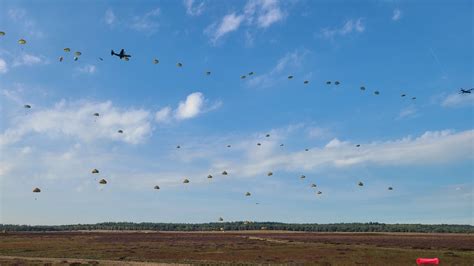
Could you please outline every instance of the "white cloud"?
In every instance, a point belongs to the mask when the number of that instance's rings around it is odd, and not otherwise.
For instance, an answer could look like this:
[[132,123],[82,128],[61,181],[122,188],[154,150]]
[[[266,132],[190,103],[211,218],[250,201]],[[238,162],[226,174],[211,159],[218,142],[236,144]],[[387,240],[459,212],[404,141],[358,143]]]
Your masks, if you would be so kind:
[[6,61],[4,59],[0,58],[0,73],[3,74],[7,73],[8,71],[8,67]]
[[316,139],[320,139],[325,138],[331,135],[331,133],[329,129],[320,127],[311,127],[309,128],[308,129],[308,136],[311,138]]
[[105,23],[109,25],[113,25],[117,22],[117,18],[113,11],[111,9],[107,9],[105,13],[104,18]]
[[160,10],[159,8],[155,8],[142,16],[137,16],[133,17],[131,22],[129,25],[132,29],[149,33],[153,33],[158,29],[159,25],[159,24],[156,19],[160,14]]
[[179,103],[179,105],[176,111],[176,118],[179,119],[188,119],[197,116],[201,111],[202,113],[203,102],[204,104],[204,98],[203,94],[199,92],[195,92],[187,96],[186,100]]
[[155,121],[158,122],[168,122],[171,118],[172,111],[171,107],[167,106],[168,107],[165,107],[156,112],[155,117]]
[[402,14],[401,10],[397,8],[397,10],[396,8],[393,12],[392,19],[393,21],[397,21],[401,18]]
[[447,96],[440,104],[444,107],[456,107],[473,106],[474,104],[474,95],[473,93],[469,94],[463,94],[455,93]]
[[326,28],[321,30],[321,36],[327,39],[332,39],[337,36],[344,36],[354,32],[359,33],[361,33],[365,31],[365,25],[363,21],[363,18],[358,18],[357,20],[353,19],[347,20],[341,28]]
[[186,9],[186,13],[191,16],[198,16],[202,14],[204,10],[205,2],[203,1],[199,2],[201,3],[196,3],[196,1],[194,0],[184,0],[183,3]]
[[81,67],[77,68],[77,69],[80,73],[89,74],[93,74],[95,73],[97,69],[95,65],[92,65],[89,64],[85,65]]
[[267,88],[279,83],[286,79],[288,74],[294,74],[297,70],[301,68],[304,58],[310,51],[304,50],[296,50],[286,54],[281,58],[277,62],[275,66],[268,72],[260,75],[258,74],[247,80],[247,83],[250,87]]
[[[211,37],[211,43],[216,44],[219,39],[230,32],[237,31],[242,24],[246,21],[249,27],[257,26],[259,28],[267,28],[273,24],[284,19],[286,17],[286,13],[281,9],[279,0],[249,0],[245,6],[242,12],[233,12],[224,16],[219,23],[215,22],[206,28],[205,33]],[[247,31],[247,39],[249,37]]]
[[41,64],[47,64],[48,62],[48,60],[43,56],[42,55],[38,56],[26,53],[21,54],[18,58],[14,59],[13,64],[14,67],[26,65],[24,66],[31,66]]
[[[0,145],[4,145],[14,143],[20,141],[25,135],[33,133],[39,134],[43,134],[54,137],[66,137],[79,139],[85,141],[92,141],[100,139],[105,139],[119,141],[134,144],[142,142],[145,138],[151,134],[151,117],[148,111],[140,109],[121,110],[113,106],[110,101],[100,103],[88,102],[73,102],[61,101],[52,108],[49,109],[37,110],[32,109],[29,114],[18,117],[13,121],[13,125],[0,134]],[[118,129],[122,129],[125,133],[121,134],[116,133]],[[97,112],[101,115],[97,118],[92,115]]]

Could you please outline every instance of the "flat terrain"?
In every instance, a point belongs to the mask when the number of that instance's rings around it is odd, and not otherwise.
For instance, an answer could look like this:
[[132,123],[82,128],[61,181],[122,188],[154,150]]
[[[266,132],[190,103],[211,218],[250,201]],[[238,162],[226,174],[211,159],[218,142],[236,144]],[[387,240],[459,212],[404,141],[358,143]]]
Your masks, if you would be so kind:
[[282,263],[289,264],[298,264],[303,263],[321,265],[415,265],[416,257],[439,257],[443,265],[474,265],[474,235],[462,234],[403,234],[381,233],[322,233],[290,232],[246,231],[242,232],[96,232],[11,233],[0,234],[0,265],[27,264],[71,265],[89,264],[114,265],[148,265],[173,263],[188,264],[196,263],[217,264],[229,263],[268,264]]

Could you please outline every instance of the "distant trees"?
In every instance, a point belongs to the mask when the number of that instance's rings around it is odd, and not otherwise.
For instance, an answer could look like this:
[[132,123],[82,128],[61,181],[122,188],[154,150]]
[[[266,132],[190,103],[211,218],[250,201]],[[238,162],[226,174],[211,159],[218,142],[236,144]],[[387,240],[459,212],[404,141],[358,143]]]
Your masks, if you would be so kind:
[[196,224],[174,223],[141,223],[119,222],[109,222],[93,224],[85,224],[42,226],[0,224],[0,232],[7,231],[66,231],[89,230],[143,230],[166,231],[219,231],[221,227],[226,231],[260,230],[266,228],[265,230],[307,231],[308,232],[407,232],[430,233],[474,233],[474,226],[468,225],[458,225],[440,224],[436,225],[420,224],[387,224],[374,222],[366,223],[346,223],[324,224],[293,224],[270,222],[245,222],[206,223]]

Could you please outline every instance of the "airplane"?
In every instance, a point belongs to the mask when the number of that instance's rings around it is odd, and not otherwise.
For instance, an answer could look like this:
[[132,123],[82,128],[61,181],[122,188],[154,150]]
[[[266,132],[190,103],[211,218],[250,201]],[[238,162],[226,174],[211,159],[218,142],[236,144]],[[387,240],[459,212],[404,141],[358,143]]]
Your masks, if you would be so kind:
[[115,53],[112,49],[111,52],[111,56],[114,56],[115,55],[119,57],[120,59],[127,58],[131,57],[131,55],[129,55],[125,54],[125,53],[124,49],[121,49],[120,53]]
[[468,89],[465,90],[461,88],[459,93],[462,94],[471,94],[471,93],[474,89],[474,88]]

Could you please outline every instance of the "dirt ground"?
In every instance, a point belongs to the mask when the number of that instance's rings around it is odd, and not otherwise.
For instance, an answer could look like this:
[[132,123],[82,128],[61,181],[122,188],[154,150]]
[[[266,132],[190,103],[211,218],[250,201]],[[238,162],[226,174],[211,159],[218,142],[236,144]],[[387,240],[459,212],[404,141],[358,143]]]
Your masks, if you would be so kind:
[[193,264],[293,264],[334,265],[415,265],[416,257],[438,257],[443,265],[474,265],[474,236],[466,234],[403,234],[381,233],[318,233],[254,231],[250,232],[96,232],[11,233],[0,234],[0,265],[130,265]]

